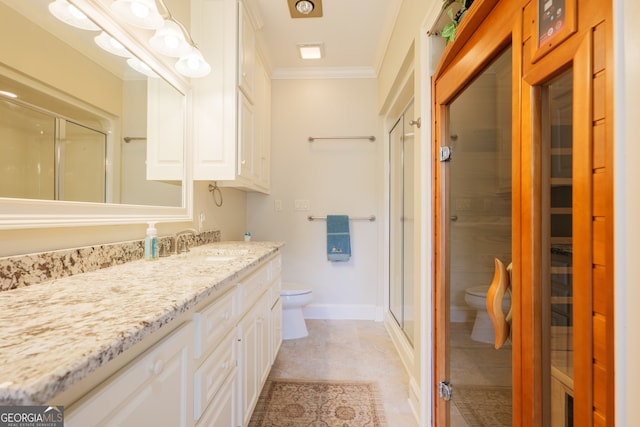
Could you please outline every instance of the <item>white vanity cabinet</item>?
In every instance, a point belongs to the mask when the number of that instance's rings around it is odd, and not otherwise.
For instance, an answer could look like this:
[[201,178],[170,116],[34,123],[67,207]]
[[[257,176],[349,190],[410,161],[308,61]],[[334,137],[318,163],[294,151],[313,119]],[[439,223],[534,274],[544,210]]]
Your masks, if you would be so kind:
[[241,394],[239,402],[239,418],[242,426],[248,425],[251,415],[270,370],[272,359],[270,354],[271,304],[272,268],[274,260],[271,261],[252,275],[240,281],[239,287],[241,305],[245,308],[245,314],[238,326],[240,364],[241,368],[239,378]]
[[193,36],[203,54],[211,64],[213,70],[208,76],[192,80],[193,124],[193,174],[195,180],[219,181],[219,185],[230,186],[250,191],[269,192],[270,152],[270,80],[255,44],[255,14],[240,0],[191,0],[191,28]]
[[186,313],[181,318],[183,323],[92,390],[88,395],[70,406],[65,415],[65,425],[73,427],[102,426],[217,427],[236,427],[248,424],[281,342],[280,288],[280,255],[276,255],[258,265],[210,301],[205,301],[191,313]]
[[192,370],[191,366],[193,358],[193,325],[189,322],[162,340],[112,376],[96,390],[65,414],[65,426],[71,427],[102,426],[124,427],[155,426],[169,426],[184,427],[192,425],[191,394],[190,379]]

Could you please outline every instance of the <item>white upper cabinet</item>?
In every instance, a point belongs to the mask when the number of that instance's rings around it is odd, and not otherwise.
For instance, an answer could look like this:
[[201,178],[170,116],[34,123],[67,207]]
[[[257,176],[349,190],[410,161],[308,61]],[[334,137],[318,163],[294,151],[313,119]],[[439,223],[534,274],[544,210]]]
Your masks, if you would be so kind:
[[255,31],[248,12],[243,2],[239,0],[238,9],[238,85],[248,99],[253,100],[254,92],[254,74],[256,54],[255,47]]
[[194,119],[193,172],[195,180],[219,181],[219,185],[230,186],[252,191],[268,192],[269,151],[270,141],[270,81],[256,48],[253,16],[242,1],[232,0],[192,0],[192,13],[191,22],[193,36],[199,47],[212,66],[212,71],[207,77],[193,80],[193,115]]

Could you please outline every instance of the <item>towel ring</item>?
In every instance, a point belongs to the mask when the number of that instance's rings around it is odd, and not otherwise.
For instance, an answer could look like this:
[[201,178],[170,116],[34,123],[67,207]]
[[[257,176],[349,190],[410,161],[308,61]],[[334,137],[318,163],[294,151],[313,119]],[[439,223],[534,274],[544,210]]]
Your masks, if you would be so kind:
[[223,196],[220,189],[217,184],[217,181],[214,181],[214,184],[209,184],[208,188],[211,193],[212,191],[215,205],[219,207],[223,206]]

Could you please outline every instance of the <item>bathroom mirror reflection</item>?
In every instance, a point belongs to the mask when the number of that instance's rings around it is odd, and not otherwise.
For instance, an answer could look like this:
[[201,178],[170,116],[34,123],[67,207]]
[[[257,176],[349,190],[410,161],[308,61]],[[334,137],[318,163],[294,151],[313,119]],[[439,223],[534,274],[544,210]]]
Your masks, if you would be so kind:
[[48,11],[49,0],[0,0],[0,49],[3,53],[0,63],[0,90],[8,93],[0,96],[0,198],[176,207],[184,207],[182,184],[184,180],[183,154],[185,117],[185,95],[159,76],[149,77],[128,66],[125,59],[102,50],[93,40],[102,31],[89,31],[72,27],[56,19]]

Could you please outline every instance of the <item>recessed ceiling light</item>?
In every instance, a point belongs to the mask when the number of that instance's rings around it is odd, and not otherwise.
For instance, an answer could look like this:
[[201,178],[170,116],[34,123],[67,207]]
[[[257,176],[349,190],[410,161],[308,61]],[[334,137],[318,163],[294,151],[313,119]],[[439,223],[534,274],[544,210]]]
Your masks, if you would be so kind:
[[296,9],[297,10],[302,14],[307,15],[313,11],[314,7],[314,3],[308,0],[298,0],[295,5]]
[[323,16],[322,7],[322,0],[287,0],[291,18],[315,18]]
[[304,44],[299,44],[297,45],[300,57],[303,59],[321,59],[324,53],[323,50],[323,43],[306,43]]

